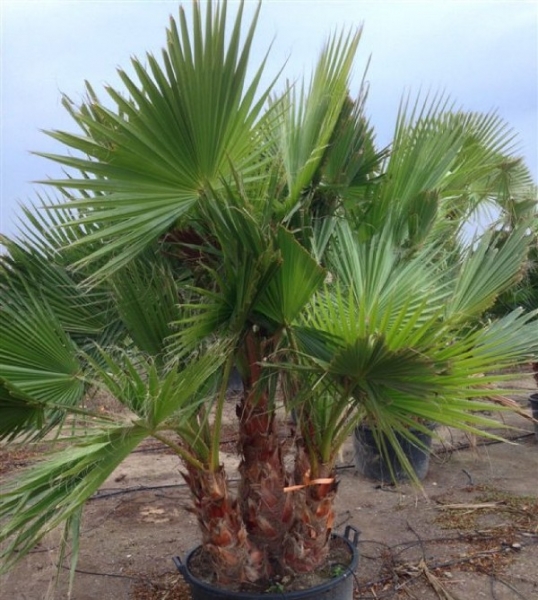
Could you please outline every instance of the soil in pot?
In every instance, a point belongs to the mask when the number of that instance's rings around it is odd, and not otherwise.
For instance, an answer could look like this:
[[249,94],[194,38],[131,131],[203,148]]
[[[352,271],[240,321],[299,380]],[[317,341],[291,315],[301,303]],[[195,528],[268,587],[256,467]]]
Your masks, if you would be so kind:
[[[178,558],[173,559],[177,567],[191,586],[193,600],[275,600],[279,599],[292,600],[353,600],[353,574],[358,564],[358,532],[350,526],[346,531],[345,537],[335,535],[331,536],[329,556],[325,567],[310,573],[298,574],[280,581],[243,585],[234,589],[218,587],[214,582],[214,575],[209,562],[205,556],[202,547],[196,548],[187,555],[184,563]],[[352,542],[349,537],[350,530],[356,534]]]
[[[353,438],[355,466],[358,472],[368,478],[383,482],[393,482],[393,476],[396,481],[405,481],[409,478],[396,453],[388,441],[386,442],[387,450],[386,456],[381,452],[376,443],[374,435],[371,429],[364,424],[355,429]],[[413,433],[425,447],[419,447],[400,434],[395,434],[418,479],[422,480],[427,474],[429,467],[432,439],[429,434],[414,429]]]

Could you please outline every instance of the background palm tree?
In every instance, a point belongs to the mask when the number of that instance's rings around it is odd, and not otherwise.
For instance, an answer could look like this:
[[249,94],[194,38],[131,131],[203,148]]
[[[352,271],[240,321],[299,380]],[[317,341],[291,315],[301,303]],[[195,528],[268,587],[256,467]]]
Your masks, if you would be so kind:
[[[0,436],[10,441],[43,439],[46,433],[70,424],[61,446],[43,461],[6,485],[0,497],[5,568],[29,551],[48,531],[62,523],[76,541],[81,507],[115,468],[145,438],[151,435],[175,451],[182,462],[207,555],[221,584],[275,580],[286,574],[313,570],[325,560],[333,519],[337,453],[351,430],[365,417],[375,424],[403,456],[394,433],[430,420],[477,432],[492,422],[479,411],[507,409],[478,400],[503,377],[498,370],[527,360],[538,351],[536,312],[515,310],[497,321],[482,323],[481,316],[517,277],[530,240],[524,218],[502,238],[491,231],[467,249],[457,239],[467,218],[485,203],[495,203],[503,214],[524,200],[525,215],[537,218],[528,171],[511,156],[512,133],[498,117],[458,111],[443,97],[402,101],[392,147],[379,150],[365,112],[366,86],[352,99],[347,86],[361,31],[333,35],[325,47],[310,79],[276,93],[272,86],[259,90],[265,60],[250,76],[248,59],[259,11],[244,29],[241,4],[228,32],[227,3],[206,3],[205,16],[195,2],[191,25],[181,8],[178,21],[171,20],[162,57],[132,62],[136,80],[119,70],[127,95],[108,86],[108,102],[101,102],[91,86],[81,107],[63,99],[81,133],[49,132],[67,149],[65,155],[46,155],[69,169],[66,179],[48,181],[59,197],[42,198],[47,214],[28,207],[21,239],[4,241],[7,251],[1,265]],[[218,453],[228,378],[235,365],[244,387],[237,409],[241,484],[237,495],[232,493]],[[293,467],[287,469],[276,425],[281,405],[297,417]],[[83,404],[88,391],[104,389],[125,407],[121,415],[95,414]]]

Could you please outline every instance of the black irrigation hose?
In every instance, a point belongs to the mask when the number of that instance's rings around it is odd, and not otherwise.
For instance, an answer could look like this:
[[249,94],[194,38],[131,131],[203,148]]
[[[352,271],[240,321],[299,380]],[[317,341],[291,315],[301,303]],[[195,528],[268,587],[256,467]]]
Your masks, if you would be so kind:
[[[127,488],[114,488],[101,490],[88,500],[94,500],[103,499],[119,495],[148,491],[153,491],[163,489],[186,488],[187,483],[178,483],[176,484],[167,484],[152,486],[139,486]],[[434,453],[437,455],[450,453],[467,449],[471,447],[471,443],[464,443],[454,447],[442,447]],[[505,439],[508,441],[515,441],[534,436],[534,433],[531,432]],[[336,467],[336,471],[343,471],[356,468],[352,462],[344,465],[340,465]],[[485,440],[476,445],[483,446],[504,443],[499,440]],[[139,453],[150,452],[155,452],[161,448],[142,449],[142,448],[134,451]],[[237,483],[240,479],[229,479],[230,483]],[[230,441],[226,441],[225,443],[230,443]]]
[[[175,484],[164,484],[152,486],[139,486],[127,488],[118,488],[104,489],[99,491],[87,500],[91,501],[109,498],[114,496],[123,495],[131,493],[179,488],[188,488],[187,483],[179,483]],[[240,478],[235,478],[227,480],[231,483],[238,483]]]
[[[94,576],[106,577],[126,579],[137,581],[141,578],[139,576],[131,576],[127,575],[111,573],[90,571],[77,568],[76,567],[75,572],[79,574]],[[70,570],[70,566],[65,565],[61,565],[61,569]]]
[[168,484],[152,486],[139,486],[127,488],[116,488],[100,490],[87,500],[90,501],[104,499],[116,496],[139,492],[152,491],[164,489],[184,488],[188,487],[186,483],[179,483],[177,484]]

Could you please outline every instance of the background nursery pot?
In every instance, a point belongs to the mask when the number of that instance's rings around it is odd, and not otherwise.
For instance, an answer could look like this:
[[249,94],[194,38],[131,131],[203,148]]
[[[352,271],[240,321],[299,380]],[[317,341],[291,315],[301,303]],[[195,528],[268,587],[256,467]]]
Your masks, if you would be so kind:
[[343,565],[339,562],[328,566],[338,567],[338,574],[329,579],[324,583],[308,589],[289,591],[285,591],[285,586],[280,590],[274,592],[270,591],[266,593],[244,592],[235,592],[211,585],[195,576],[190,567],[193,557],[200,550],[200,546],[189,552],[183,562],[180,557],[174,557],[174,562],[178,570],[184,577],[186,581],[190,584],[193,600],[282,600],[353,600],[353,574],[357,568],[359,559],[358,544],[360,532],[352,526],[347,526],[343,536],[333,534],[330,539],[344,542],[349,552],[349,563]]
[[[389,482],[393,480],[400,481],[409,479],[409,476],[388,439],[384,437],[386,448],[386,453],[382,452],[376,443],[372,429],[364,424],[355,428],[353,437],[354,451],[354,460],[357,471],[366,477],[384,482]],[[396,437],[416,476],[421,481],[428,473],[430,459],[432,439],[430,435],[422,431],[414,430],[412,432],[425,447],[420,447],[399,433],[395,433]],[[433,430],[433,424],[427,426]]]
[[[529,403],[532,411],[532,415],[535,420],[538,420],[538,392],[530,395],[529,399]],[[538,442],[538,423],[535,422],[534,425],[535,437]]]

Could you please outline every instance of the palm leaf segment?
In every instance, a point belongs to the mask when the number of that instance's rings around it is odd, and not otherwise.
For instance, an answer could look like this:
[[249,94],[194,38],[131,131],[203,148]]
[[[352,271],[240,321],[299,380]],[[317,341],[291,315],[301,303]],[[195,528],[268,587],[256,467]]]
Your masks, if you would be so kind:
[[209,203],[204,208],[207,219],[212,223],[210,248],[198,246],[200,253],[206,253],[208,263],[202,269],[204,275],[208,275],[213,284],[210,288],[193,287],[193,291],[199,294],[197,301],[193,305],[184,304],[185,315],[178,321],[179,331],[175,336],[171,351],[179,356],[196,348],[201,340],[209,339],[218,331],[235,337],[238,349],[242,346],[246,334],[253,328],[260,330],[260,336],[277,339],[296,319],[313,294],[323,282],[325,271],[285,227],[261,227],[237,198],[226,203],[217,200]]
[[[3,485],[0,515],[4,524],[0,530],[0,541],[10,540],[3,550],[3,570],[7,568],[32,548],[43,536],[61,523],[72,518],[88,498],[95,493],[110,474],[141,441],[152,435],[162,439],[159,431],[184,429],[184,439],[192,441],[191,453],[185,448],[175,447],[185,459],[203,470],[207,466],[197,461],[196,454],[209,460],[208,432],[204,436],[196,419],[199,407],[206,401],[214,373],[222,366],[223,356],[222,347],[217,347],[181,372],[171,371],[165,374],[142,356],[134,359],[122,354],[100,351],[100,361],[89,358],[93,371],[92,381],[112,394],[128,411],[129,418],[95,414],[64,404],[53,404],[57,410],[80,419],[91,416],[92,432],[78,433],[75,428],[73,444],[69,449],[57,451],[46,460]],[[13,433],[25,426],[24,419],[34,418],[36,410],[51,403],[39,403],[13,386],[4,382],[0,389],[0,409],[9,411],[17,423],[11,423]],[[2,421],[2,432],[7,422]]]
[[472,292],[461,294],[469,273],[498,255],[494,243],[488,238],[459,265],[453,266],[451,275],[439,267],[439,251],[433,247],[425,249],[412,259],[403,259],[389,230],[362,244],[347,226],[337,228],[337,244],[329,262],[334,281],[319,292],[293,331],[298,347],[313,369],[309,391],[296,399],[296,406],[305,425],[304,438],[310,452],[319,452],[320,465],[335,460],[335,450],[359,420],[365,417],[398,448],[395,431],[412,437],[414,443],[418,443],[409,430],[410,425],[422,428],[430,421],[475,431],[494,422],[476,413],[492,408],[489,404],[475,400],[488,395],[489,373],[509,364],[517,354],[530,360],[538,348],[536,312],[528,314],[517,311],[498,322],[484,327],[479,318],[485,305],[491,305],[496,294],[508,287],[516,275],[526,248],[525,235],[514,236],[512,248],[498,258],[497,269],[480,270],[482,277],[476,280]]
[[456,110],[450,99],[442,95],[422,99],[419,95],[413,103],[408,95],[401,101],[390,153],[382,168],[382,177],[370,191],[370,195],[361,207],[362,222],[357,223],[364,237],[368,237],[382,228],[387,215],[391,214],[398,244],[416,248],[426,240],[452,243],[454,237],[469,218],[489,210],[514,224],[517,218],[531,217],[535,209],[535,193],[531,175],[520,159],[512,157],[516,148],[514,131],[496,113],[480,114]]
[[42,436],[63,420],[63,413],[54,408],[46,409],[52,404],[75,406],[83,399],[85,388],[81,363],[77,355],[77,346],[63,329],[57,317],[45,301],[13,294],[9,298],[17,304],[4,305],[0,313],[0,325],[2,332],[0,339],[0,375],[2,394],[0,407],[9,416],[0,424],[0,437],[9,439],[24,432],[37,436]]
[[51,136],[66,146],[84,154],[88,158],[52,155],[46,156],[87,175],[82,178],[47,182],[69,189],[88,191],[90,196],[71,201],[69,206],[80,211],[80,223],[100,223],[101,228],[80,242],[106,241],[106,245],[92,252],[80,262],[85,263],[105,255],[112,256],[107,271],[118,268],[181,220],[196,204],[208,184],[217,185],[221,177],[229,175],[229,165],[233,164],[245,171],[259,160],[252,147],[253,130],[269,91],[256,92],[264,63],[254,75],[249,86],[245,84],[248,61],[258,10],[241,45],[243,4],[239,9],[232,31],[226,29],[226,3],[218,4],[213,13],[212,3],[208,3],[205,22],[202,17],[198,3],[193,3],[193,25],[191,38],[184,10],[180,8],[179,25],[172,19],[168,33],[168,45],[162,56],[163,67],[151,55],[147,56],[148,70],[136,58],[132,64],[139,81],[135,82],[123,71],[118,72],[130,95],[128,100],[109,87],[107,91],[117,107],[116,113],[101,104],[90,87],[88,103],[78,110],[65,100],[75,120],[83,130],[83,135],[76,136],[62,132],[50,132]]

